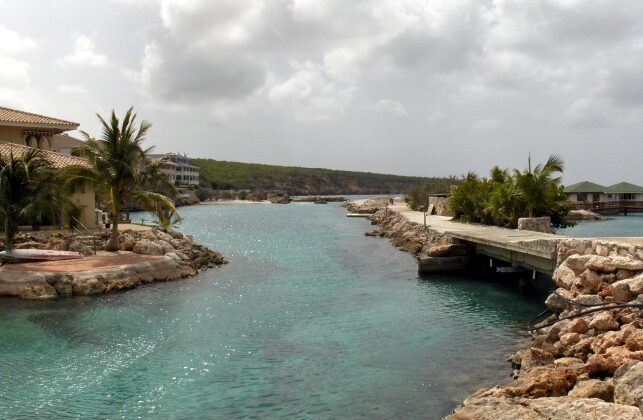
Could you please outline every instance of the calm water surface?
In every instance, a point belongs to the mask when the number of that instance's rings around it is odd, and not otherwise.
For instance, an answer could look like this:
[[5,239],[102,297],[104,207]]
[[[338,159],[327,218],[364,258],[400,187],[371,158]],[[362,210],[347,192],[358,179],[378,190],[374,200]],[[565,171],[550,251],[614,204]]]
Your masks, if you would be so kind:
[[580,222],[575,226],[571,228],[557,230],[560,234],[572,237],[643,237],[643,213],[637,213],[626,216],[609,216],[608,220],[596,222]]
[[394,249],[387,240],[362,235],[371,228],[365,219],[347,219],[339,205],[292,204],[288,206],[250,205],[195,206],[181,209],[185,219],[182,230],[194,234],[196,239],[225,253],[232,263],[187,280],[147,286],[123,293],[53,302],[28,302],[9,299],[0,300],[0,417],[211,418],[439,418],[450,412],[469,391],[507,379],[511,368],[503,361],[523,332],[529,319],[542,308],[542,296],[528,298],[509,285],[470,278],[440,277],[418,278],[412,256]]

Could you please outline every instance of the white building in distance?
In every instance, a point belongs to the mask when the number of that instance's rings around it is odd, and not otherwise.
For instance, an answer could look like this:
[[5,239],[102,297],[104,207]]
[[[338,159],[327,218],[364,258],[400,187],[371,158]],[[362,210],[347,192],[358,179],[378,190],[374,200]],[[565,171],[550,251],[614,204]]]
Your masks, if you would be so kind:
[[166,154],[152,154],[147,156],[150,158],[159,161],[159,167],[161,172],[167,175],[170,181],[179,187],[199,186],[199,167],[190,164],[190,159],[184,154],[168,153]]

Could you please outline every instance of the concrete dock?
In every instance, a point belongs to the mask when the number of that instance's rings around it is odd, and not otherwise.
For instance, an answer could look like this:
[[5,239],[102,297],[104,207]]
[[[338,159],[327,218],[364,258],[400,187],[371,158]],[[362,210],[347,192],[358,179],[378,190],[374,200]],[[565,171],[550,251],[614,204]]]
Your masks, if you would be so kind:
[[[491,226],[453,222],[450,217],[438,216],[426,216],[426,224],[438,232],[475,246],[476,253],[507,262],[515,266],[537,271],[543,274],[551,275],[556,267],[557,251],[557,243],[565,236],[530,231],[509,229]],[[411,210],[403,202],[389,206],[389,210],[396,212],[415,223],[424,224],[425,213]]]

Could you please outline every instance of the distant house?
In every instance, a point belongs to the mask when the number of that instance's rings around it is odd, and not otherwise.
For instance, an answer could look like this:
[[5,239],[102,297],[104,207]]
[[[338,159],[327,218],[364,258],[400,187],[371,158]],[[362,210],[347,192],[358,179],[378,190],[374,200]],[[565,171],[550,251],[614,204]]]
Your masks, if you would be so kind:
[[[65,136],[64,132],[77,129],[79,124],[74,122],[22,111],[4,107],[0,107],[0,154],[4,155],[12,153],[17,156],[21,156],[32,148],[42,149],[45,155],[56,169],[60,169],[71,166],[84,166],[89,165],[88,161],[80,157],[70,156],[70,147],[77,147],[77,143],[72,141],[70,136]],[[85,226],[92,226],[96,225],[95,204],[95,191],[89,188],[72,195],[70,199],[81,210],[79,219]]]
[[643,201],[643,187],[633,184],[625,182],[621,182],[607,187],[605,191],[607,195],[607,201]]
[[168,176],[168,179],[179,187],[199,186],[199,167],[190,164],[190,159],[184,154],[166,153],[168,154],[151,154],[147,156],[150,158],[159,161],[160,171]]
[[565,187],[564,191],[570,201],[581,203],[596,203],[605,201],[605,197],[606,187],[604,186],[587,181],[584,181]]

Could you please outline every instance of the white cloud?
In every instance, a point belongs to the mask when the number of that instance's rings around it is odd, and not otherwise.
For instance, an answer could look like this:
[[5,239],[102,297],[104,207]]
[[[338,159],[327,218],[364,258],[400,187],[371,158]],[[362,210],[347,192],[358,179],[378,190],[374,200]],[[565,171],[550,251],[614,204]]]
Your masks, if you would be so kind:
[[58,64],[65,66],[81,66],[102,67],[107,64],[107,58],[105,55],[97,53],[94,40],[91,36],[80,34],[75,36],[74,43],[74,52],[58,60]]
[[406,115],[407,113],[406,109],[400,102],[388,99],[383,99],[379,101],[374,105],[374,109],[377,113],[384,114],[390,114],[400,116]]
[[321,121],[342,118],[355,90],[350,87],[342,86],[331,80],[324,73],[321,67],[310,62],[306,62],[302,65],[294,65],[298,69],[290,78],[272,87],[269,92],[270,101],[285,106],[299,121]]
[[38,49],[37,43],[31,38],[9,29],[0,24],[0,101],[6,104],[12,104],[16,106],[23,106],[25,102],[25,94],[31,89],[31,66],[27,60],[28,54],[33,52]]
[[38,47],[37,43],[31,38],[20,34],[7,28],[3,25],[0,25],[0,54],[7,54],[11,55],[20,54],[33,51]]

